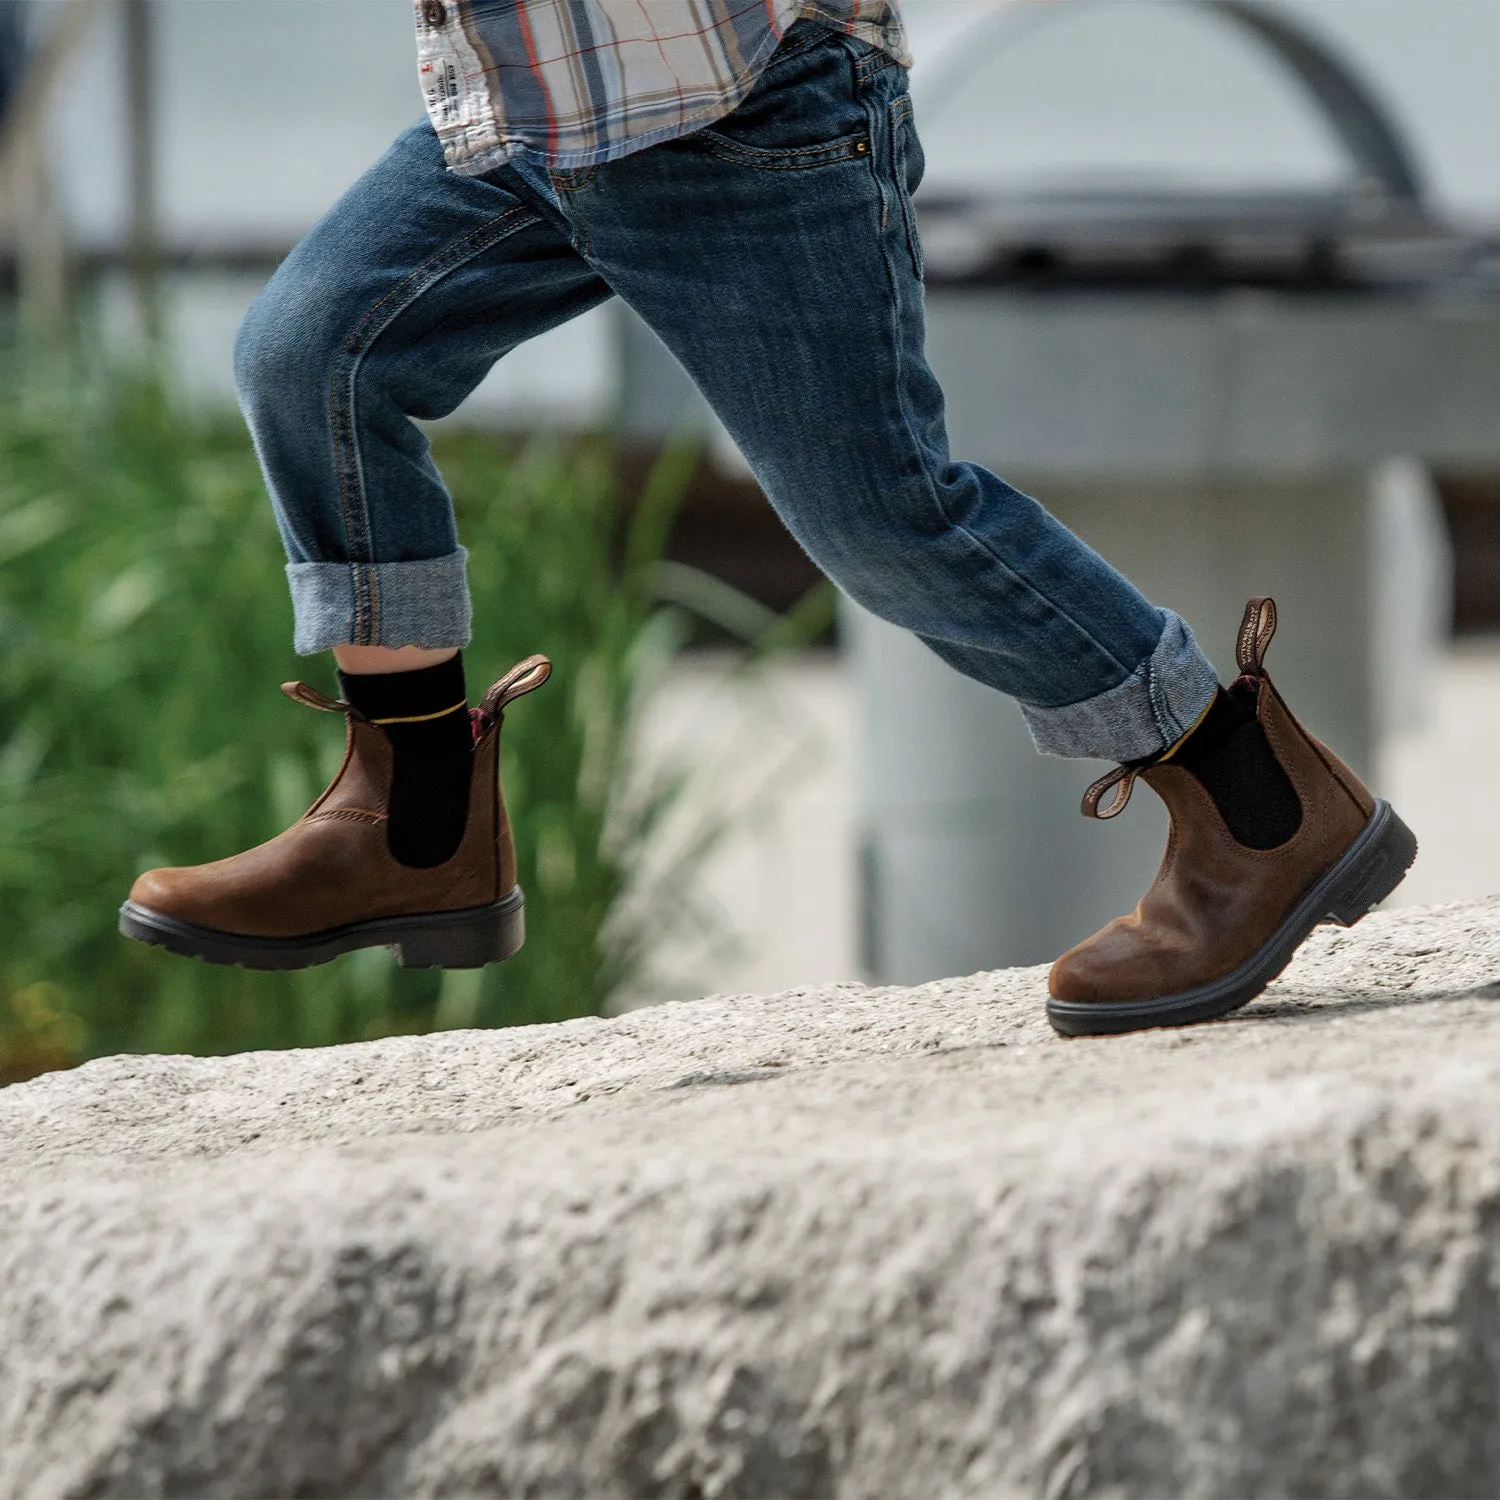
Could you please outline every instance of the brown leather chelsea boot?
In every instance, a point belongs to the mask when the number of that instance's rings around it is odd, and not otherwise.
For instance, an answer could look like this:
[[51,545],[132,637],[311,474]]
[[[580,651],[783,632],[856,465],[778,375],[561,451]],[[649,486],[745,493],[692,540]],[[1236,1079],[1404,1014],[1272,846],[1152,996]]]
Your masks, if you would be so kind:
[[207,865],[152,870],[138,878],[120,912],[121,933],[176,953],[248,968],[295,969],[316,965],[359,947],[390,946],[404,967],[474,968],[512,956],[524,942],[523,893],[517,884],[514,846],[498,775],[499,730],[506,705],[543,685],[552,671],[546,657],[534,656],[516,666],[491,687],[472,716],[475,734],[467,824],[457,852],[445,863],[424,869],[401,864],[391,855],[386,834],[394,755],[386,732],[344,702],[330,699],[301,683],[284,684],[283,691],[299,703],[348,716],[344,763],[328,789],[296,824],[264,845]]
[[[1313,928],[1324,920],[1352,926],[1399,884],[1416,856],[1416,839],[1386,803],[1373,797],[1349,768],[1298,723],[1264,671],[1263,658],[1277,625],[1274,601],[1254,598],[1247,607],[1236,650],[1240,676],[1226,692],[1253,731],[1257,722],[1270,753],[1259,752],[1291,812],[1291,834],[1272,848],[1250,847],[1229,831],[1223,803],[1237,821],[1250,796],[1269,795],[1243,786],[1220,787],[1218,802],[1198,774],[1166,755],[1147,765],[1122,766],[1090,787],[1084,799],[1085,815],[1108,819],[1122,812],[1137,778],[1144,781],[1167,805],[1172,830],[1158,875],[1132,915],[1117,919],[1055,961],[1049,977],[1048,1019],[1065,1035],[1105,1034],[1204,1021],[1225,1015],[1253,999],[1282,971]],[[1112,787],[1116,795],[1106,808],[1100,802]]]

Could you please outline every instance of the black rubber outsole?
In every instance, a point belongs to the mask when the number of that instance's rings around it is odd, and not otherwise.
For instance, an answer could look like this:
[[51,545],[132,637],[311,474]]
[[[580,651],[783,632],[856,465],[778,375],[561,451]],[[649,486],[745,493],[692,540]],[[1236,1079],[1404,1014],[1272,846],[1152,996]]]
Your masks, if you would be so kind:
[[1296,950],[1318,924],[1328,921],[1347,927],[1354,925],[1398,886],[1416,857],[1416,838],[1385,801],[1378,801],[1367,825],[1347,851],[1299,901],[1274,935],[1254,954],[1230,974],[1210,984],[1172,996],[1124,1002],[1070,1002],[1048,999],[1046,1013],[1055,1030],[1066,1036],[1118,1034],[1149,1028],[1187,1025],[1224,1017],[1254,999],[1286,968]]
[[517,952],[524,943],[524,895],[518,886],[506,898],[485,907],[366,920],[304,936],[279,938],[245,936],[180,920],[127,900],[120,909],[119,930],[127,937],[212,963],[261,970],[293,970],[316,966],[355,949],[384,946],[393,949],[402,968],[472,969],[503,960]]

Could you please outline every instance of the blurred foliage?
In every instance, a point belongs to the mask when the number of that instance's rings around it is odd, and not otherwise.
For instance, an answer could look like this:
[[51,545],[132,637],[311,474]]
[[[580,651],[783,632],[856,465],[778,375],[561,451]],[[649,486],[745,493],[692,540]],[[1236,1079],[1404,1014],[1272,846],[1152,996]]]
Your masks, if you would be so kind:
[[[150,383],[123,381],[101,394],[13,397],[0,404],[0,1068],[0,1083],[115,1051],[213,1052],[332,1043],[442,1027],[546,1021],[599,1011],[669,924],[691,911],[694,869],[723,829],[698,828],[646,898],[631,890],[629,922],[609,921],[630,886],[635,856],[676,802],[684,773],[661,774],[644,786],[626,754],[636,714],[691,629],[684,603],[658,603],[659,561],[692,456],[669,452],[633,508],[620,562],[621,507],[605,442],[534,446],[507,455],[480,434],[445,435],[435,446],[456,497],[476,595],[476,644],[465,653],[472,695],[523,655],[544,650],[557,666],[552,684],[512,709],[503,734],[503,771],[530,918],[527,947],[507,964],[473,972],[401,971],[385,950],[367,950],[298,974],[249,972],[184,960],[117,936],[116,910],[139,870],[218,858],[266,839],[298,817],[337,768],[344,744],[337,721],[287,702],[276,685],[295,672],[332,691],[331,662],[293,658],[282,552],[251,447],[237,418],[187,416]],[[766,646],[790,644],[826,626],[830,604],[823,593],[761,631]],[[703,584],[711,616],[717,586]]]

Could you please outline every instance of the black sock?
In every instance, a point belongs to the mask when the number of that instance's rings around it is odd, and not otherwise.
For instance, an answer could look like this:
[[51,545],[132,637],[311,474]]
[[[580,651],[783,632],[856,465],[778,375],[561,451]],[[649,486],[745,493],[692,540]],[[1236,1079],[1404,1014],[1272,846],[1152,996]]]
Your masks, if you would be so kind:
[[386,732],[394,752],[393,780],[388,815],[388,844],[393,857],[406,866],[426,868],[447,862],[457,851],[465,833],[469,802],[473,744],[461,654],[429,668],[385,674],[337,674],[345,700]]
[[1239,683],[1230,692],[1220,687],[1206,715],[1168,762],[1191,772],[1211,795],[1231,835],[1243,846],[1262,851],[1280,846],[1295,834],[1302,820],[1302,807],[1292,784],[1274,754],[1255,712],[1253,684]]

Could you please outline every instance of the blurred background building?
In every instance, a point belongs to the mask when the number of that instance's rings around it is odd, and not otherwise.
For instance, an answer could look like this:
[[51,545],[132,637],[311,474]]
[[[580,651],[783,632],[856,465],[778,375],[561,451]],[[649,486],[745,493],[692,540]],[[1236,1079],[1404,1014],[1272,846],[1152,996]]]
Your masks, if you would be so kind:
[[[1198,628],[1221,667],[1246,592],[1282,595],[1285,634],[1273,661],[1312,723],[1349,750],[1424,841],[1401,900],[1449,900],[1500,889],[1500,821],[1485,781],[1500,716],[1500,273],[1500,0],[1281,0],[1263,5],[1171,0],[906,0],[928,174],[919,202],[928,249],[934,358],[950,389],[956,448],[1027,486]],[[1072,809],[1096,767],[1036,763],[1018,717],[889,632],[849,613],[835,647],[777,666],[755,686],[731,682],[710,652],[671,679],[647,728],[647,754],[694,760],[702,799],[751,784],[738,828],[707,877],[739,943],[658,956],[665,987],[755,989],[865,975],[896,980],[1047,958],[1135,896],[1159,852],[1163,820],[1133,807],[1127,827],[1084,825]],[[408,0],[0,0],[5,282],[41,327],[69,292],[106,345],[127,348],[159,325],[180,388],[201,403],[232,401],[229,349],[240,316],[281,255],[419,111]],[[727,441],[653,339],[610,305],[512,354],[453,420],[508,431],[623,427],[643,454],[685,426],[703,431],[714,459],[699,474],[673,550],[777,608],[796,600],[815,576],[774,520]]]

